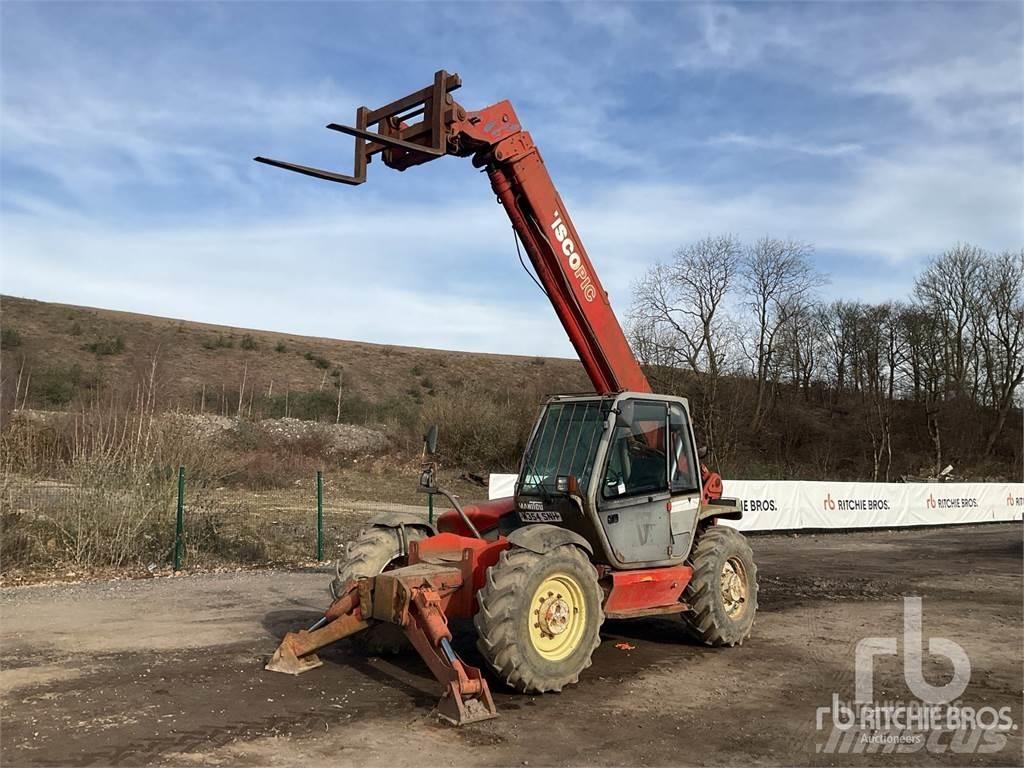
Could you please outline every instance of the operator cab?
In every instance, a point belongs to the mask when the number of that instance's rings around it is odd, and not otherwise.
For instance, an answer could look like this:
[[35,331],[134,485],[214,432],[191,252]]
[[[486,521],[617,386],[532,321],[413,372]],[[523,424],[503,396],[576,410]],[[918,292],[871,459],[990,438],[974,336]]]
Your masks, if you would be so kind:
[[556,397],[548,401],[535,428],[524,457],[516,488],[516,513],[521,524],[548,523],[571,529],[584,537],[593,547],[596,560],[618,568],[640,568],[679,562],[687,557],[697,524],[701,497],[701,478],[686,399],[642,393],[626,392],[614,396]]

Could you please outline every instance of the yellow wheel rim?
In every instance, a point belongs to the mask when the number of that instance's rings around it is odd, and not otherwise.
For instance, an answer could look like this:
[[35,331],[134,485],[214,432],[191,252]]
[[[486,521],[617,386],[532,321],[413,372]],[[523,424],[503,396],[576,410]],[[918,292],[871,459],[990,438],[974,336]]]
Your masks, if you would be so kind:
[[721,594],[723,605],[730,619],[737,619],[745,613],[748,596],[746,570],[742,561],[738,558],[730,558],[724,563],[721,578]]
[[583,591],[576,579],[566,573],[555,573],[545,578],[533,595],[527,617],[530,641],[535,651],[543,658],[550,661],[559,661],[571,655],[579,645],[584,633],[587,619]]

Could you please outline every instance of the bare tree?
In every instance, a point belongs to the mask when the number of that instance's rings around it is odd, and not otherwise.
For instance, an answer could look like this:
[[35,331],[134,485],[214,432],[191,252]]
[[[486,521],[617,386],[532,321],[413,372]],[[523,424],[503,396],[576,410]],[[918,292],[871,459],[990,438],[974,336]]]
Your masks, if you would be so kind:
[[943,466],[942,423],[942,406],[944,401],[948,375],[945,365],[948,358],[948,345],[943,329],[946,324],[927,307],[919,303],[902,307],[900,311],[901,334],[905,343],[905,352],[902,365],[905,384],[905,394],[910,395],[915,402],[923,404],[927,431],[932,444],[933,456],[933,473],[938,473]]
[[864,309],[860,316],[859,343],[856,350],[863,378],[861,398],[865,406],[863,412],[865,427],[871,442],[874,481],[879,481],[884,458],[884,481],[889,482],[892,465],[892,421],[899,377],[905,354],[905,342],[902,335],[900,317],[901,307],[893,304],[885,304]]
[[775,354],[779,333],[789,317],[808,300],[815,288],[822,284],[823,278],[810,264],[811,246],[791,240],[786,241],[764,237],[745,250],[741,260],[739,273],[745,294],[745,302],[755,316],[749,355],[756,384],[755,408],[750,427],[755,431],[761,428],[772,406],[777,374]]
[[985,442],[985,455],[990,455],[1003,429],[1017,390],[1024,378],[1024,250],[1016,252],[1007,251],[987,258],[983,268],[983,310],[979,312],[978,336],[989,404],[997,416]]
[[631,323],[635,346],[645,362],[657,361],[661,365],[686,368],[694,376],[701,398],[700,420],[710,453],[715,451],[714,418],[718,407],[719,385],[728,350],[723,304],[735,278],[741,254],[741,245],[732,236],[708,237],[679,249],[668,264],[655,265],[635,286]]
[[856,328],[863,307],[857,302],[835,301],[818,307],[818,321],[823,358],[822,368],[829,382],[840,395],[848,385],[848,373],[852,365],[855,354]]
[[801,302],[793,307],[783,326],[780,351],[790,382],[797,390],[802,392],[805,401],[809,400],[811,384],[818,372],[820,365],[818,354],[823,349],[820,305],[813,302]]
[[[678,351],[678,340],[675,331],[649,319],[631,315],[628,326],[628,335],[631,346],[637,359],[647,370],[647,375],[656,391],[675,392],[684,390],[686,385],[685,377],[686,373]],[[639,292],[641,282],[634,288]]]
[[[1019,451],[1005,437],[1010,425],[1018,422],[1024,386],[1024,251],[991,255],[971,245],[958,245],[933,259],[915,281],[914,303],[873,305],[849,300],[818,304],[813,294],[824,279],[811,266],[809,245],[766,238],[742,249],[733,238],[708,238],[681,249],[670,263],[654,267],[637,285],[631,325],[633,346],[662,391],[686,391],[696,401],[695,420],[720,464],[726,455],[743,454],[744,435],[770,427],[779,462],[807,461],[806,448],[799,439],[783,442],[801,430],[785,430],[779,420],[793,416],[798,395],[805,409],[814,408],[816,391],[823,386],[828,415],[821,469],[889,480],[895,471],[916,471],[922,463],[932,464],[936,473],[951,460],[966,466],[987,456],[1019,464]],[[914,413],[922,413],[927,440],[896,431]],[[866,439],[870,448],[868,461],[851,456],[851,447]],[[807,414],[806,429],[819,432],[814,414]],[[850,441],[849,426],[865,436]],[[785,416],[774,407],[786,400]],[[838,451],[833,465],[832,434]]]
[[971,331],[972,321],[977,311],[977,303],[982,294],[985,256],[981,249],[967,244],[958,244],[930,262],[915,284],[915,295],[928,312],[937,320],[943,343],[941,352],[945,375],[944,396],[959,397],[972,393],[969,384],[977,339]]

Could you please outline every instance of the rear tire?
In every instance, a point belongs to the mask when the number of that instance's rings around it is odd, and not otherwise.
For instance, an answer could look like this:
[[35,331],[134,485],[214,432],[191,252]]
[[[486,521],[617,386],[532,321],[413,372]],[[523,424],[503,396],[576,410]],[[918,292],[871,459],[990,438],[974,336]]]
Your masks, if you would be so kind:
[[[402,553],[401,528],[370,527],[362,531],[357,538],[348,543],[345,554],[336,564],[336,576],[330,583],[331,596],[336,599],[340,590],[349,580],[376,576],[383,572],[407,565],[407,556]],[[407,650],[410,646],[402,629],[394,624],[380,623],[350,637],[353,646],[362,652],[371,655],[395,654]],[[421,528],[405,526],[406,549],[409,542],[422,540],[428,536]]]
[[585,553],[574,545],[563,545],[543,555],[515,547],[503,551],[498,562],[488,569],[484,586],[477,593],[479,609],[474,619],[479,638],[478,648],[492,669],[507,685],[520,692],[537,693],[559,691],[566,685],[577,682],[582,671],[591,665],[592,654],[600,643],[600,628],[603,622],[602,599],[596,571]]
[[695,572],[683,594],[683,600],[690,605],[690,610],[680,616],[687,635],[703,644],[716,647],[740,645],[750,635],[757,607],[757,571],[752,551],[745,537],[734,529],[713,524],[701,532],[689,561]]

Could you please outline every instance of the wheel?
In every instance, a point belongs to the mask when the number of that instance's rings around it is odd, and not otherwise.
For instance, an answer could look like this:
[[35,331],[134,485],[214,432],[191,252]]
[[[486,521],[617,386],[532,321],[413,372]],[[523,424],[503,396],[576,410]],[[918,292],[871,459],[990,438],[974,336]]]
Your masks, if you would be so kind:
[[592,654],[600,643],[599,631],[604,619],[596,570],[582,550],[572,545],[563,545],[544,555],[516,547],[503,551],[498,562],[487,570],[485,584],[477,593],[479,609],[474,619],[479,638],[478,648],[496,674],[514,690],[533,693],[561,690],[565,685],[577,682],[581,671],[590,666]]
[[[395,528],[373,527],[363,530],[357,538],[348,543],[344,556],[336,562],[336,576],[330,583],[331,596],[336,599],[341,588],[351,579],[370,577],[407,564],[407,557],[402,554],[401,529]],[[407,639],[400,627],[385,623],[381,623],[350,637],[352,644],[364,653],[377,655],[402,652],[410,647]],[[426,538],[427,533],[422,529],[405,525],[404,533],[408,543]]]
[[683,592],[683,600],[690,605],[690,610],[680,616],[687,634],[701,643],[711,646],[738,646],[750,635],[757,607],[757,571],[752,551],[744,536],[734,529],[713,524],[701,532],[690,559],[695,574]]

